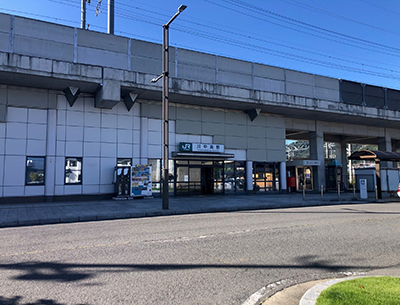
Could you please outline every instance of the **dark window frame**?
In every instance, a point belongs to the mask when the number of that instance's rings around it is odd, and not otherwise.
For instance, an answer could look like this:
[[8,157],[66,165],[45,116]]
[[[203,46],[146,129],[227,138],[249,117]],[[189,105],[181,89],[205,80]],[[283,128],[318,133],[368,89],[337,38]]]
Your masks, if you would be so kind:
[[[82,185],[83,179],[83,157],[65,157],[64,176],[64,185]],[[67,182],[67,174],[73,173],[71,172],[73,171],[69,169],[71,168],[67,168],[67,161],[69,160],[73,161],[74,158],[77,162],[80,162],[81,166],[79,170],[75,170],[78,171],[79,171],[79,173],[78,177],[79,181],[75,182]],[[69,170],[71,171],[68,171]]]
[[[34,186],[45,185],[45,181],[46,165],[46,157],[44,156],[28,156],[26,157],[25,170],[25,186]],[[32,173],[35,171],[30,171],[29,175],[28,172],[28,168],[29,168],[28,164],[28,160],[32,160],[30,159],[42,159],[43,161],[43,181],[37,182],[28,182],[28,175],[29,177],[31,172]],[[30,179],[31,181],[33,180],[31,179]]]

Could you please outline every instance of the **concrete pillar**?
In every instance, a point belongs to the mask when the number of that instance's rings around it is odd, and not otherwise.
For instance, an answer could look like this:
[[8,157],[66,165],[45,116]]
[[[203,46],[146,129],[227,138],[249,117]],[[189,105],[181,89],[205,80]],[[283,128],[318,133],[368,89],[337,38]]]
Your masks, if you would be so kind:
[[280,188],[282,191],[286,191],[287,189],[287,177],[286,166],[286,162],[281,162],[280,165]]
[[253,189],[253,162],[251,161],[246,161],[246,188],[248,193],[251,194],[254,192]]
[[46,156],[45,175],[45,196],[55,196],[55,183],[56,179],[55,178],[56,168],[55,164],[56,158],[56,141],[57,119],[57,111],[53,109],[49,109],[47,113],[47,139],[46,152],[47,158]]
[[350,169],[348,168],[347,143],[343,141],[339,143],[335,143],[336,149],[336,160],[340,162],[342,165],[342,180],[341,182],[348,188],[349,174]]
[[[391,137],[386,134],[386,129],[385,132],[385,137],[379,137],[378,140],[378,150],[383,151],[387,151],[391,152],[392,150],[392,144]],[[392,168],[393,166],[393,162],[380,162],[381,169],[382,168]]]
[[324,143],[323,132],[318,128],[318,124],[316,122],[316,131],[309,133],[309,137],[310,157],[311,160],[318,160],[319,164],[316,171],[313,172],[314,178],[314,190],[320,190],[321,185],[325,185],[325,176],[324,153]]
[[116,104],[120,102],[121,98],[120,92],[121,86],[120,82],[112,80],[103,80],[103,83],[100,89],[97,91],[95,99],[95,107],[98,108],[112,109]]

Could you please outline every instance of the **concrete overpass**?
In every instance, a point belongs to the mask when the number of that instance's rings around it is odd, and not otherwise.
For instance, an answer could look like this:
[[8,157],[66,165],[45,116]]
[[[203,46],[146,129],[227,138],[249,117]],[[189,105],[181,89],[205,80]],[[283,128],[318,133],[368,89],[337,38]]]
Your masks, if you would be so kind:
[[[340,143],[344,148],[346,143],[377,143],[380,150],[392,150],[399,147],[400,135],[400,91],[316,75],[177,48],[170,48],[170,101],[174,104],[233,110],[249,114],[270,114],[283,119],[287,139],[309,139],[311,146],[311,158],[321,161],[316,178],[316,187],[324,183],[323,150],[324,141]],[[65,94],[71,108],[79,96],[93,97],[94,108],[111,109],[123,102],[129,111],[136,101],[161,101],[161,84],[154,84],[149,81],[161,73],[161,45],[143,41],[75,28],[4,14],[0,14],[0,94],[0,122],[7,123],[7,107],[33,107],[41,109],[57,109],[57,95]],[[29,101],[29,89],[20,90],[19,88],[34,88],[43,91],[42,98]],[[177,124],[177,133],[185,133],[192,124]],[[19,91],[15,96],[8,94],[9,90]],[[222,136],[217,141],[227,141]],[[346,157],[342,149],[342,161]]]

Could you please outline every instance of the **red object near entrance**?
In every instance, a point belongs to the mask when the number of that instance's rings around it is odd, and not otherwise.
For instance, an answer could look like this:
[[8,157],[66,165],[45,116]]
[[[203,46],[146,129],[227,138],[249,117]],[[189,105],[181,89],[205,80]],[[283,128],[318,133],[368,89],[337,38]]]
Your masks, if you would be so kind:
[[287,177],[287,181],[288,187],[295,187],[296,185],[296,178],[294,177]]

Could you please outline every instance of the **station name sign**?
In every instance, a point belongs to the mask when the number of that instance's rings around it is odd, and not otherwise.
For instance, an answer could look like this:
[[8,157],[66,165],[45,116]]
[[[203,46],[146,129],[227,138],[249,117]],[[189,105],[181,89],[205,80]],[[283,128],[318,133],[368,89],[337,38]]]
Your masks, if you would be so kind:
[[219,153],[223,153],[225,152],[224,145],[218,144],[212,144],[194,143],[180,142],[179,145],[179,150],[182,152],[198,152]]

